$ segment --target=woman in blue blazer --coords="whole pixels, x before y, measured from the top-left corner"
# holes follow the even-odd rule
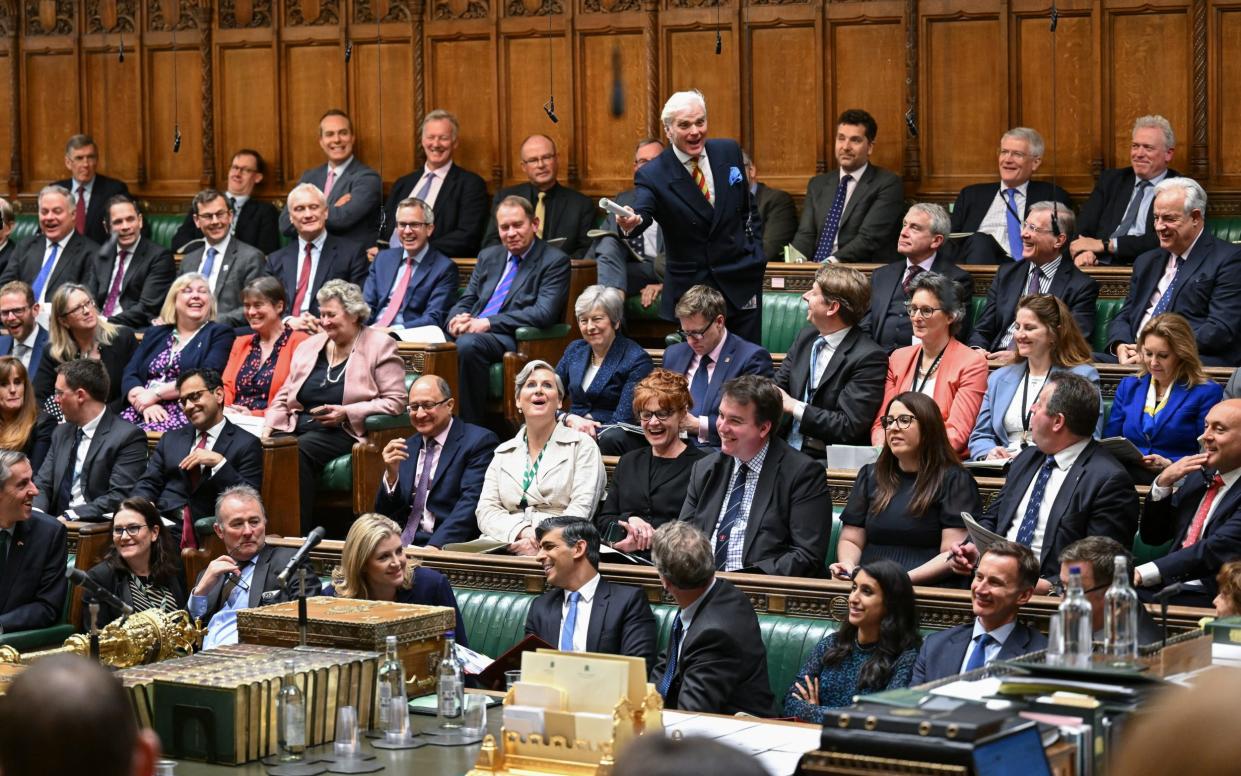
[[[575,303],[575,313],[583,339],[570,343],[555,369],[570,396],[571,409],[564,419],[565,425],[594,437],[601,425],[621,422],[635,423],[633,412],[633,391],[638,382],[653,370],[653,362],[641,346],[618,333],[625,298],[618,289],[593,284],[583,291]]]
[[[1178,314],[1170,313],[1154,317],[1143,327],[1138,339],[1141,358],[1141,370],[1137,376],[1124,377],[1119,383],[1106,427],[1106,436],[1125,436],[1143,453],[1146,466],[1153,472],[1161,471],[1177,459],[1199,452],[1198,437],[1203,433],[1207,411],[1224,397],[1222,387],[1204,374],[1194,335],[1187,321]]]
[[[122,394],[129,405],[122,413],[122,418],[148,431],[168,431],[189,425],[180,405],[176,380],[181,373],[192,369],[210,368],[222,371],[227,363],[234,338],[233,328],[214,322],[216,305],[206,278],[198,273],[189,273],[174,279],[159,315],[164,324],[147,329],[141,343],[126,367],[122,383]]]
[[[977,420],[969,440],[970,460],[1003,460],[1013,458],[1033,442],[1029,434],[1030,412],[1050,373],[1067,371],[1086,378],[1099,387],[1099,374],[1091,364],[1092,354],[1068,307],[1059,298],[1049,295],[1025,295],[1019,301],[1014,324],[1013,342],[1014,358],[1012,363],[991,373]],[[1102,427],[1101,405],[1096,431],[1097,436]]]

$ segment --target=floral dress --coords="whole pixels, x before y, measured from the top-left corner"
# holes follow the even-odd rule
[[[175,336],[169,338],[168,346],[155,357],[149,368],[149,376],[143,387],[146,389],[159,388],[175,382],[180,373],[180,349],[173,351],[176,340]],[[163,422],[147,423],[141,413],[131,406],[126,408],[121,415],[123,419],[147,431],[165,432],[184,427],[190,424],[179,402],[176,398],[159,402],[169,416]]]
[[[271,352],[266,360],[262,359],[261,350],[262,344],[257,334],[253,337],[249,351],[236,376],[234,403],[253,411],[264,411],[267,407],[276,365],[282,350],[287,344],[293,332],[291,328],[285,327],[282,334],[273,345]]]

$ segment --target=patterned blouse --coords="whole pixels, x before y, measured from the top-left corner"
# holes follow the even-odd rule
[[[282,350],[287,344],[293,332],[290,327],[285,326],[281,335],[275,342],[267,359],[263,361],[261,351],[262,343],[257,333],[253,336],[249,351],[236,376],[234,403],[253,411],[266,409],[276,365]]]
[[[157,583],[149,584],[135,575],[129,575],[129,587],[134,609],[139,612],[154,608],[167,612],[173,612],[179,609],[175,597],[166,587]]]
[[[132,406],[126,408],[121,415],[123,419],[147,431],[165,432],[188,426],[189,422],[183,411],[180,401],[174,398],[158,402],[167,413],[167,420],[150,423],[145,422],[141,413]],[[180,359],[181,349],[174,349],[177,339],[175,335],[169,338],[168,346],[155,357],[149,368],[149,378],[143,387],[148,388],[175,383],[180,373]]]
[[[806,722],[823,723],[826,716],[831,709],[853,705],[853,696],[866,693],[858,688],[858,677],[862,667],[871,657],[876,647],[872,645],[865,647],[857,645],[845,659],[832,666],[824,666],[822,661],[826,651],[836,646],[838,633],[832,632],[819,642],[796,676],[796,680],[804,685],[806,676],[819,677],[818,705],[811,704],[794,694],[795,686],[790,688],[784,699],[785,714]],[[910,649],[902,653],[893,664],[890,677],[885,689],[903,688],[909,685],[918,650]]]

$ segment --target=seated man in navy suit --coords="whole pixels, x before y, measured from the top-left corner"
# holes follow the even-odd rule
[[[49,326],[50,303],[57,288],[65,282],[77,283],[90,288],[94,282],[93,263],[100,246],[74,229],[74,197],[67,189],[53,185],[42,188],[38,196],[39,233],[24,242],[10,257],[0,272],[0,284],[15,280],[25,281],[32,288],[34,301],[40,304],[37,320],[45,328]]]
[[[1180,583],[1182,592],[1171,594],[1168,602],[1180,605],[1210,607],[1217,592],[1216,576],[1224,563],[1241,557],[1241,488],[1235,487],[1241,476],[1241,399],[1226,399],[1208,411],[1202,442],[1204,452],[1179,459],[1163,471],[1152,484],[1140,523],[1140,536],[1145,543],[1155,545],[1174,540],[1169,554],[1140,566],[1135,570],[1134,581],[1141,597],[1149,601],[1159,589]]]
[[[34,483],[34,473],[27,457],[21,452],[0,450],[0,634],[49,627],[59,620],[66,598],[67,533],[63,525],[46,515],[33,513],[32,504],[38,490]]]
[[[348,239],[331,234],[327,229],[328,207],[324,193],[312,183],[301,183],[289,193],[285,211],[298,237],[266,258],[266,272],[281,280],[290,303],[284,322],[295,329],[315,333],[319,332],[317,293],[328,280],[339,279],[361,286],[366,281],[368,266],[364,246]]]
[[[23,362],[31,379],[37,374],[40,361],[48,343],[48,331],[37,323],[40,307],[29,284],[19,280],[12,280],[0,287],[0,324],[6,334],[0,335],[0,355],[13,355]]]
[[[727,328],[725,318],[725,299],[719,291],[707,285],[696,285],[689,289],[678,302],[675,309],[684,341],[669,347],[663,356],[663,368],[684,375],[689,383],[693,402],[680,430],[687,432],[689,443],[716,448],[721,445],[716,427],[723,384],[732,378],[747,374],[773,377],[773,366],[770,354],[760,346],[745,340]],[[604,455],[619,455],[647,444],[644,436],[610,428],[599,437],[599,448]]]
[[[385,249],[377,254],[366,276],[363,294],[372,311],[371,326],[386,329],[405,329],[423,326],[444,327],[459,284],[459,270],[453,261],[431,245],[430,240],[435,231],[435,214],[431,206],[421,200],[411,197],[401,201],[397,207],[393,235],[398,241],[397,247]]]
[[[224,389],[221,375],[214,368],[187,370],[178,376],[177,385],[182,406],[191,425],[163,433],[132,494],[155,503],[162,515],[173,523],[172,534],[180,537],[180,547],[198,547],[193,521],[214,515],[216,498],[229,487],[243,483],[257,489],[261,488],[263,473],[263,453],[259,439],[227,420],[224,413]]]
[[[657,646],[655,618],[641,588],[606,581],[598,572],[601,540],[596,526],[590,520],[569,516],[545,518],[535,529],[539,548],[536,558],[543,567],[549,589],[532,602],[526,619],[525,632],[537,636],[562,651],[593,652],[642,657],[650,668],[656,656]]]
[[[971,584],[972,606],[976,618],[974,622],[934,633],[924,640],[914,665],[911,686],[982,668],[996,659],[1010,659],[1046,648],[1046,636],[1017,621],[1020,608],[1030,600],[1039,577],[1039,562],[1028,548],[1014,542],[1004,541],[992,545],[980,559]]]
[[[64,162],[72,178],[55,181],[53,185],[61,187],[71,192],[74,198],[74,211],[72,215],[75,225],[75,231],[97,244],[103,244],[107,239],[108,203],[112,197],[119,195],[129,196],[129,190],[124,182],[98,173],[99,153],[97,145],[90,135],[78,134],[70,137],[66,144]],[[143,227],[143,236],[150,238],[149,228]]]
[[[375,511],[390,517],[403,527],[402,542],[438,551],[446,544],[470,541],[480,536],[475,513],[487,468],[500,441],[494,433],[453,417],[454,402],[448,382],[436,375],[424,375],[414,382],[409,391],[408,410],[411,422],[418,433],[406,439],[395,439],[388,442],[382,452],[386,470],[375,499]]]
[[[1162,313],[1177,313],[1186,319],[1193,330],[1203,364],[1241,366],[1241,247],[1214,237],[1205,227],[1207,196],[1202,186],[1190,178],[1166,178],[1155,187],[1153,224],[1160,246],[1137,257],[1124,306],[1108,326],[1108,353],[1095,354],[1095,360],[1137,365],[1141,360],[1136,338],[1149,320]]]

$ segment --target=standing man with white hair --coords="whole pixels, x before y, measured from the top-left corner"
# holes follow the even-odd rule
[[[1130,151],[1131,167],[1105,170],[1080,212],[1078,236],[1070,242],[1070,251],[1078,267],[1099,264],[1132,264],[1137,256],[1158,246],[1154,225],[1153,199],[1155,187],[1167,177],[1179,177],[1180,173],[1168,167],[1175,152],[1175,138],[1170,123],[1161,115],[1146,115],[1135,120]]]
[[[1176,177],[1163,180],[1156,188],[1152,207],[1154,228],[1160,247],[1138,256],[1134,263],[1132,278],[1124,305],[1108,327],[1108,353],[1096,355],[1096,359],[1131,364],[1140,363],[1139,333],[1152,318],[1165,312],[1182,315],[1192,327],[1203,364],[1233,366],[1241,365],[1241,247],[1214,237],[1205,227],[1207,196],[1200,184],[1190,178]]]
[[[707,139],[707,114],[704,96],[697,90],[676,92],[667,101],[660,116],[671,144],[659,156],[636,171],[634,215],[618,217],[617,224],[629,237],[641,233],[657,220],[663,231],[667,257],[660,313],[665,320],[675,320],[674,307],[682,294],[699,283],[718,289],[725,297],[730,331],[753,343],[761,342],[761,308],[762,282],[766,261],[761,240],[762,230],[755,197],[751,193],[740,146],[732,139]]]

